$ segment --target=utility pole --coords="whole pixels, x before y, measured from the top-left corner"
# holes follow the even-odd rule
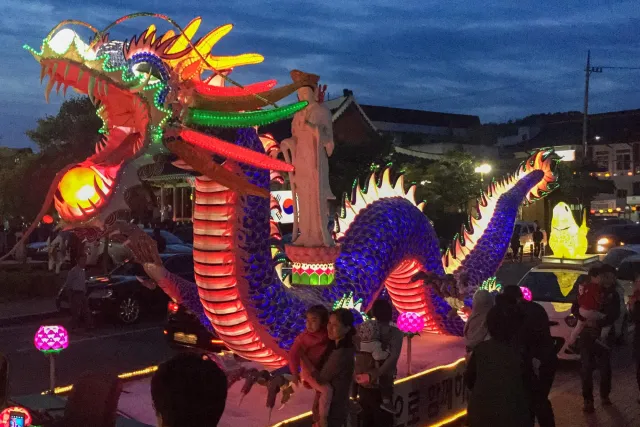
[[[587,60],[586,64],[585,73],[585,86],[584,97],[583,120],[583,132],[582,136],[583,152],[583,159],[586,163],[587,157],[587,141],[588,113],[588,107],[589,85],[589,80],[591,71],[590,68],[590,50],[588,50]]]

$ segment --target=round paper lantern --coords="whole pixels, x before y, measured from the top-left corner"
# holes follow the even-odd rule
[[[44,215],[42,219],[43,223],[48,224],[52,224],[54,222],[54,218],[50,215],[46,214],[48,215]]]
[[[42,325],[38,330],[34,338],[35,345],[38,350],[44,353],[57,353],[67,348],[69,343],[68,331],[62,326],[50,326]]]
[[[32,417],[28,410],[24,408],[16,406],[8,407],[0,412],[0,427],[12,427],[13,425],[11,422],[11,415],[15,414],[20,415],[24,417],[24,426],[27,427],[31,425],[32,421]]]
[[[530,290],[526,287],[520,287],[523,295],[523,298],[528,301],[531,301],[532,299],[532,294]]]
[[[416,334],[423,330],[425,323],[424,318],[420,315],[416,313],[412,312],[406,312],[401,314],[400,314],[397,320],[397,325],[400,330],[405,333]]]

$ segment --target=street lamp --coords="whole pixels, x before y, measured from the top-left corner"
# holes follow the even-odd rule
[[[481,179],[484,183],[484,175],[490,173],[492,169],[491,165],[487,164],[488,163],[483,163],[475,168],[475,173],[479,173],[481,175]]]

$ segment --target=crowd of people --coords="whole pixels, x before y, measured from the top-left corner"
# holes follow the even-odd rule
[[[555,426],[555,417],[548,397],[553,383],[557,366],[557,354],[550,332],[549,319],[543,307],[536,303],[524,300],[521,289],[516,286],[506,286],[502,293],[495,296],[484,290],[478,290],[473,297],[473,308],[464,330],[467,358],[466,383],[471,391],[468,412],[469,426],[533,426],[536,420],[541,427]],[[621,306],[624,302],[624,295],[617,284],[615,269],[607,264],[591,268],[584,283],[579,284],[578,297],[570,309],[578,322],[567,344],[567,352],[580,354],[580,374],[585,413],[594,413],[593,371],[597,369],[600,373],[599,396],[602,407],[612,405],[611,396],[612,384],[611,353],[617,334],[611,329],[622,316]],[[634,292],[629,299],[630,320],[635,326],[633,348],[638,388],[640,392],[640,274],[634,282]]]
[[[555,426],[554,412],[549,397],[556,372],[558,361],[546,311],[537,303],[525,300],[519,286],[507,286],[498,294],[481,289],[475,292],[471,312],[464,328],[464,341],[467,353],[465,383],[470,391],[467,422],[470,427],[497,426],[535,426],[536,420],[540,427]],[[392,307],[389,301],[381,299],[374,302],[370,313],[372,319],[355,326],[354,313],[346,308],[329,312],[324,306],[311,306],[306,313],[306,328],[296,339],[289,354],[289,363],[283,372],[290,373],[294,387],[306,387],[316,391],[312,408],[314,427],[346,427],[349,419],[357,416],[359,426],[385,427],[394,425],[395,409],[393,404],[394,382],[404,336],[392,322]],[[180,354],[160,366],[151,383],[152,400],[160,427],[217,426],[225,407],[228,381],[224,370],[213,357],[192,354]],[[585,412],[594,412],[592,373],[596,366],[600,371],[600,399],[602,405],[611,405],[611,345],[601,331],[612,326],[620,314],[620,296],[616,288],[615,268],[604,265],[590,270],[587,282],[580,284],[579,297],[571,309],[579,322],[575,349],[580,352],[582,388]],[[638,386],[640,391],[640,276],[637,277],[634,292],[629,301],[631,320],[636,326],[634,338]],[[446,277],[439,292],[446,288]],[[588,310],[597,310],[601,315],[595,315]]]
[[[311,306],[306,313],[306,328],[295,341],[290,353],[289,368],[295,386],[312,388],[316,391],[312,409],[315,426],[327,427],[346,427],[348,417],[358,415],[361,426],[386,427],[394,425],[394,410],[391,400],[396,369],[403,341],[403,335],[392,322],[392,306],[387,300],[376,300],[371,311],[372,319],[355,327],[354,313],[347,309],[338,309],[330,312],[323,306]],[[160,366],[151,383],[152,401],[157,414],[159,427],[180,427],[196,425],[204,427],[216,427],[224,410],[227,391],[227,379],[219,365],[207,357],[190,354],[181,354]],[[180,418],[189,413],[188,422]]]

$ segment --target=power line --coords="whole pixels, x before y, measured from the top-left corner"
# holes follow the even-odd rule
[[[399,103],[390,105],[390,107],[415,106],[436,101],[451,99],[455,98],[468,97],[473,96],[479,94],[501,90],[516,88],[525,86],[527,84],[519,81],[519,83],[487,89],[475,91],[468,92],[460,94],[439,97],[411,102]],[[577,73],[579,71],[575,70],[558,76],[555,78],[560,78],[569,76]],[[534,81],[532,84],[536,84]]]

